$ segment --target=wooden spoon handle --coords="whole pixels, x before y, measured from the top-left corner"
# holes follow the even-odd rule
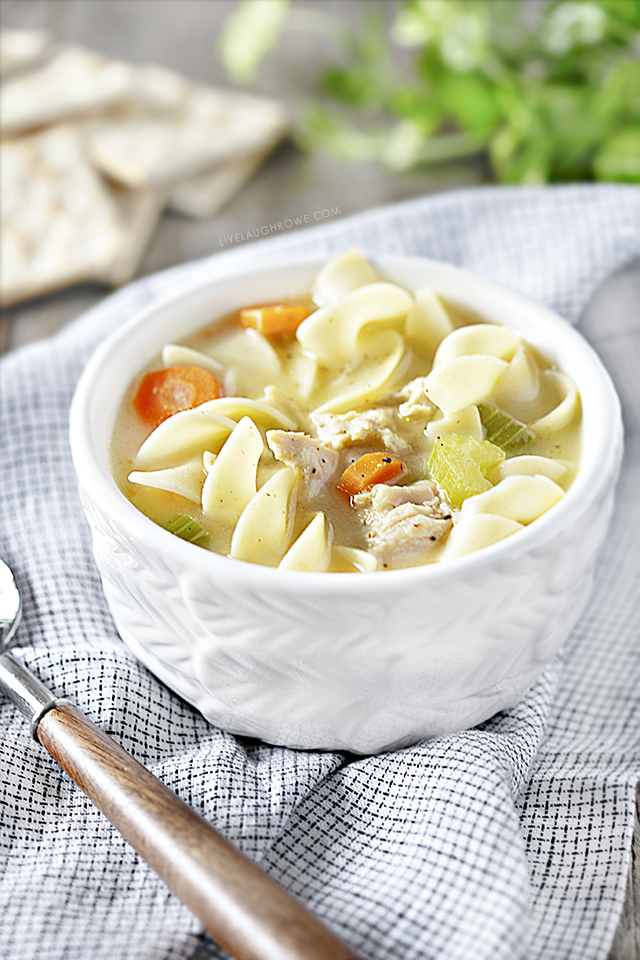
[[[357,956],[275,881],[256,866],[74,706],[66,705],[49,710],[41,719],[37,729],[37,738],[117,829],[199,919],[212,937],[237,960],[358,960]]]

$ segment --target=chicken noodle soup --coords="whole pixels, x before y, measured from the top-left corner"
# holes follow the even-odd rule
[[[452,560],[515,534],[553,507],[563,496],[579,468],[581,405],[575,384],[514,331],[463,312],[428,288],[411,292],[380,277],[358,251],[353,250],[329,262],[318,274],[311,293],[291,302],[249,305],[175,344],[166,344],[161,355],[131,386],[119,412],[111,444],[113,468],[120,487],[138,509],[177,536],[228,557],[290,570],[368,572]]]

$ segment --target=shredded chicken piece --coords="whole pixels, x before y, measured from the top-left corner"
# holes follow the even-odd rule
[[[428,503],[433,505],[435,509],[442,505],[441,494],[436,485],[427,479],[403,486],[384,484],[377,484],[368,490],[354,497],[354,505],[372,510],[375,514],[380,514],[406,503],[422,505]]]
[[[417,377],[406,384],[394,397],[402,401],[399,405],[398,410],[399,416],[411,420],[422,420],[426,422],[431,420],[437,409],[427,396],[425,387],[426,377]]]
[[[334,472],[339,458],[337,452],[304,433],[276,430],[268,430],[266,436],[268,445],[276,458],[287,465],[295,468],[302,477],[303,485],[302,493],[310,499],[316,496]]]
[[[385,449],[398,455],[407,454],[412,447],[394,430],[396,423],[393,410],[388,408],[378,408],[359,412],[351,411],[344,414],[316,413],[311,416],[320,440],[337,450],[352,446],[363,444],[381,443]]]
[[[418,562],[427,562],[429,556],[448,535],[452,527],[452,515],[450,506],[443,501],[436,486],[428,481],[420,481],[406,486],[391,486],[384,484],[377,484],[368,491],[352,498],[353,505],[363,511],[362,518],[368,530],[367,537],[369,546],[381,565],[389,567],[401,567]]]

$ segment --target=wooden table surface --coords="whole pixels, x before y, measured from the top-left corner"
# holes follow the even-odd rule
[[[328,208],[338,208],[341,217],[402,199],[489,182],[488,172],[482,163],[457,163],[442,170],[392,174],[371,165],[350,166],[311,156],[287,142],[281,146],[236,197],[210,220],[196,221],[168,214],[163,216],[137,273],[141,276],[218,251],[225,236]],[[2,0],[2,27],[47,30],[58,40],[85,45],[110,56],[136,63],[155,63],[177,71],[194,80],[217,86],[230,86],[214,49],[221,24],[236,4],[233,0],[10,0]],[[7,309],[0,314],[0,354],[52,334],[106,296],[111,291],[97,285],[86,284]],[[286,43],[286,57],[274,57],[263,66],[258,80],[246,89],[285,101],[295,112],[313,89],[319,66],[335,55],[335,49],[327,39],[296,33]],[[635,841],[624,910],[608,960],[640,960],[640,824],[636,822]],[[331,6],[352,23],[358,23],[370,0],[333,0]],[[207,960],[212,954],[204,937],[191,960]],[[396,0],[385,0],[383,5],[388,19],[393,15]],[[326,2],[315,0],[314,6],[327,8]]]

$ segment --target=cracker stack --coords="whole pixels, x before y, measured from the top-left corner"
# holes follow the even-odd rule
[[[133,277],[164,207],[194,218],[211,217],[244,183],[288,130],[288,116],[280,103],[193,84],[181,76],[154,66],[135,67],[77,47],[56,48],[46,34],[9,30],[0,34],[0,169],[2,200],[0,207],[0,302],[4,306],[88,280],[117,286]]]

